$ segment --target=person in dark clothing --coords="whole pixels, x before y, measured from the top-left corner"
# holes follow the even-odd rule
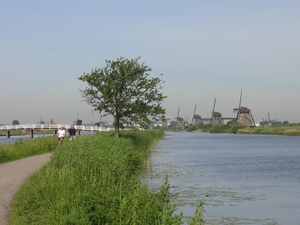
[[[74,125],[71,125],[71,128],[68,130],[69,134],[69,139],[72,140],[76,137],[76,128],[75,130]]]

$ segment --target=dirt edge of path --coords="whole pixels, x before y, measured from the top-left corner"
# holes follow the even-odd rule
[[[14,196],[19,190],[24,183],[36,172],[40,169],[46,164],[50,161],[51,153],[43,154],[22,159],[0,165],[0,225],[8,225],[8,217],[7,219],[8,214],[11,209],[10,205],[12,200]]]

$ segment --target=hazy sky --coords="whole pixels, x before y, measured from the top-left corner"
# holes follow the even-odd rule
[[[92,114],[92,107],[83,102],[78,88],[84,88],[86,84],[76,78],[96,68],[105,67],[105,60],[114,60],[122,56],[129,59],[141,56],[141,61],[152,68],[151,76],[156,77],[162,73],[165,86],[162,93],[168,97],[163,104],[168,116],[176,116],[180,106],[180,117],[187,117],[191,121],[194,108],[197,103],[196,113],[205,118],[210,118],[214,100],[216,98],[216,110],[222,113],[223,117],[234,117],[233,108],[238,107],[241,89],[243,90],[242,105],[251,109],[256,123],[266,118],[270,112],[271,119],[286,120],[290,122],[300,122],[299,90],[300,84],[300,1],[264,0],[239,1],[195,0],[148,1],[144,0],[129,1],[55,0],[0,0],[0,77],[0,124],[10,124],[15,118],[22,123],[36,123],[42,119],[49,122],[52,118],[56,123],[73,122],[79,116],[85,122],[100,120],[99,113]]]

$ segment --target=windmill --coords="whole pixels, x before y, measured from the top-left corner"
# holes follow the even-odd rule
[[[40,124],[45,124],[45,123],[42,118],[42,117],[41,115]]]
[[[77,125],[82,125],[82,120],[81,120],[77,117],[79,117],[79,112],[78,112],[76,121],[74,121],[74,124]]]
[[[168,122],[166,121],[169,119],[163,118],[162,119],[162,128],[166,128],[168,126]]]
[[[272,126],[276,123],[273,122],[277,122],[277,119],[271,120],[270,117],[270,113],[268,113],[268,121],[267,119],[263,120],[264,122],[264,126]]]
[[[270,113],[268,113],[268,126],[272,126],[272,122],[273,122],[270,118]]]
[[[203,122],[201,116],[197,114],[195,114],[197,105],[196,103],[194,110],[191,124],[193,125],[191,126],[198,126],[203,124]]]
[[[223,125],[223,123],[222,114],[216,111],[215,110],[216,98],[215,98],[212,112],[211,121],[211,125],[214,126],[218,126]]]
[[[267,119],[263,119],[262,117],[262,122],[260,122],[260,126],[265,126],[263,127],[268,126],[268,124]]]
[[[186,129],[189,125],[188,120],[188,116],[186,116],[186,119],[184,116],[184,122],[183,123],[185,128],[186,126]]]
[[[183,127],[184,123],[184,119],[181,117],[179,117],[180,108],[179,106],[177,115],[176,120],[176,128],[182,129],[181,128]]]
[[[246,107],[241,106],[242,94],[242,89],[241,91],[239,105],[239,107],[233,110],[238,112],[236,117],[237,121],[245,126],[255,126],[255,123],[250,109]]]

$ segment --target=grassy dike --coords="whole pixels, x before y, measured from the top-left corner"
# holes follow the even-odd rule
[[[136,225],[175,224],[183,224],[181,215],[174,215],[177,206],[172,202],[167,180],[157,193],[149,193],[147,184],[140,183],[140,172],[145,166],[146,159],[154,143],[163,137],[163,131],[157,130],[147,131],[124,131],[120,133],[120,138],[115,138],[113,132],[104,132],[89,136],[81,136],[72,141],[66,141],[55,150],[50,162],[37,173],[33,175],[17,194],[14,198],[9,218],[9,225],[35,225],[40,224],[54,225],[120,224]],[[201,203],[189,223],[190,225],[203,224],[202,215],[203,203]]]

